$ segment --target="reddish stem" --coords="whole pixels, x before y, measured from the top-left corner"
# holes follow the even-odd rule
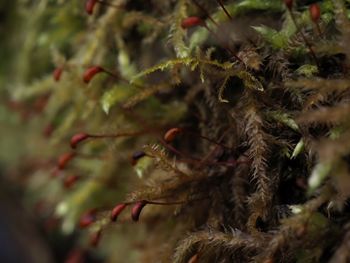
[[[231,20],[233,19],[231,15],[230,15],[228,11],[225,7],[222,1],[223,0],[217,0],[217,1],[225,13],[227,17]]]
[[[311,45],[308,41],[306,37],[301,30],[296,21],[294,14],[291,9],[288,9],[289,12],[291,16],[292,20],[294,24],[297,29],[297,31],[302,37],[305,43],[308,47],[311,54],[318,68],[320,68],[320,66],[317,58],[313,49]]]

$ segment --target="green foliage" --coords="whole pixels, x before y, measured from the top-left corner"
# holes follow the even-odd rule
[[[108,262],[192,262],[196,258],[201,262],[348,262],[350,177],[349,168],[350,141],[349,18],[349,1],[331,0],[319,2],[322,12],[317,25],[310,19],[308,1],[296,1],[291,11],[279,0],[201,1],[197,0],[161,1],[113,1],[113,5],[124,4],[118,8],[97,2],[91,17],[84,13],[84,3],[76,1],[46,1],[18,1],[14,5],[7,4],[22,26],[15,35],[24,45],[14,45],[9,69],[1,62],[1,71],[8,73],[8,79],[0,78],[1,90],[6,102],[0,108],[0,130],[5,138],[14,133],[19,138],[0,142],[0,147],[13,152],[0,155],[6,166],[6,174],[25,191],[24,199],[29,207],[45,204],[38,218],[59,217],[59,229],[66,235],[78,235],[75,246],[90,251],[96,249]],[[90,208],[96,208],[95,222],[85,231],[77,231],[80,217]],[[130,224],[129,210],[140,201],[145,202],[138,224]],[[205,25],[186,29],[181,26],[183,18],[197,16],[205,20]],[[86,233],[102,230],[101,244],[97,248],[89,248]],[[105,68],[87,84],[82,77],[86,69],[95,65]],[[115,222],[108,220],[113,206],[124,202],[128,205]],[[69,138],[78,133],[88,134],[75,149],[69,149]],[[76,154],[62,167],[59,156],[67,152]],[[52,78],[53,68],[63,69],[59,81]],[[78,181],[71,185],[66,182],[71,175],[78,175]],[[5,36],[5,51],[11,46],[12,36]],[[180,128],[173,138],[166,131],[173,127]],[[6,16],[6,24],[14,24],[12,18]]]

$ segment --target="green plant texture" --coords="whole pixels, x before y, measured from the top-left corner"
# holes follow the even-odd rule
[[[21,190],[24,204],[43,222],[55,220],[55,226],[45,230],[50,235],[56,230],[62,238],[75,237],[71,249],[83,251],[104,262],[167,262],[182,263],[229,262],[296,263],[317,262],[342,263],[350,262],[350,85],[350,1],[340,0],[309,1],[251,0],[204,1],[200,0],[118,0],[86,1],[19,0],[3,3],[7,10],[2,28],[2,60],[0,64],[0,92],[3,102],[0,108],[0,159],[4,166],[6,179]],[[120,212],[112,209],[117,205],[124,205]],[[309,8],[319,8],[319,14]]]

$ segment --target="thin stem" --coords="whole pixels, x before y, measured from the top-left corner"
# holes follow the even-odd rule
[[[131,205],[142,201],[146,203],[148,206],[148,204],[159,205],[177,205],[184,204],[188,202],[198,201],[209,198],[209,196],[207,196],[203,197],[194,199],[185,200],[169,202],[152,201],[150,200],[139,200],[127,202],[123,202],[123,204],[127,205]]]
[[[231,147],[229,147],[221,143],[207,137],[197,133],[190,131],[188,131],[184,130],[185,133],[198,137],[218,146],[220,146],[227,149],[231,149]]]
[[[318,68],[320,68],[320,66],[318,60],[312,47],[303,33],[297,23],[294,15],[292,11],[293,10],[288,9],[289,14],[290,13],[292,20],[294,24],[297,29],[297,31],[302,37],[305,43],[308,47],[312,56],[315,61]]]
[[[218,42],[222,44],[225,49],[229,51],[234,58],[239,61],[244,65],[245,65],[244,63],[226,44],[223,44],[219,36],[213,31],[209,28],[207,24],[204,24],[204,27],[213,35],[214,35]],[[196,1],[198,0],[192,0],[192,1],[212,22],[216,27],[219,27],[218,23],[214,20],[207,10],[200,4]],[[232,18],[229,14],[226,9],[223,5],[222,3],[219,3],[223,8],[225,12],[229,17],[231,20]]]
[[[217,26],[219,26],[216,21],[212,18],[208,11],[200,4],[195,0],[192,0],[193,3],[208,17],[213,23],[214,24]]]
[[[148,130],[144,130],[132,132],[122,132],[114,134],[109,134],[97,135],[89,134],[89,137],[92,138],[113,138],[124,137],[133,136],[137,136],[152,132],[159,131],[156,129],[150,129]]]
[[[204,26],[218,41],[235,59],[239,61],[244,65],[244,63],[232,50],[229,46],[223,43],[222,42],[219,36],[206,25],[208,24],[204,24]]]
[[[227,10],[224,5],[222,1],[223,0],[217,0],[217,1],[225,13],[227,17],[231,20],[234,19],[232,17]]]
[[[174,147],[167,143],[162,139],[160,139],[161,144],[169,150],[178,155],[189,160],[198,162],[200,160],[192,157],[190,157],[178,150]]]
[[[314,23],[316,24],[316,28],[320,38],[322,37],[322,33],[319,23]]]
[[[130,85],[130,81],[131,80],[126,79],[122,76],[111,71],[106,69],[103,69],[103,71],[112,77],[118,80],[120,80],[124,82],[125,83]],[[131,85],[135,86],[135,87],[144,89],[146,87],[144,86],[136,83],[132,83]]]

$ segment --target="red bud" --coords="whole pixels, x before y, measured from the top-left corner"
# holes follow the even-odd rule
[[[288,9],[291,10],[293,5],[293,0],[284,0],[284,2]]]
[[[65,258],[64,263],[82,263],[86,262],[86,252],[80,249],[76,248],[72,250],[71,250],[68,255],[66,259]]]
[[[320,8],[318,4],[315,3],[315,4],[310,5],[309,10],[311,18],[313,21],[313,22],[317,23],[320,18],[321,14]]]
[[[79,143],[89,138],[91,136],[85,133],[77,133],[79,134],[75,134],[71,139],[70,142],[71,148],[75,149]]]
[[[85,11],[88,13],[86,14],[92,15],[95,5],[98,1],[99,0],[87,0],[85,6]]]
[[[48,138],[51,136],[55,129],[55,126],[51,123],[47,124],[44,128],[43,133],[43,135]]]
[[[168,143],[172,142],[176,137],[179,134],[183,131],[181,128],[172,128],[170,129],[166,132],[164,136],[164,140]]]
[[[132,220],[137,222],[139,219],[139,217],[141,213],[143,208],[146,206],[147,202],[148,201],[143,200],[141,201],[136,202],[134,206],[132,207],[131,214]]]
[[[81,216],[79,221],[79,225],[81,228],[85,228],[89,226],[96,221],[96,209],[93,209],[89,210]]]
[[[64,187],[68,189],[72,187],[79,179],[80,177],[77,175],[69,175],[71,176],[67,176],[64,180],[63,183]]]
[[[99,73],[104,71],[104,69],[102,67],[98,66],[94,66],[89,68],[84,72],[83,77],[83,81],[88,84],[95,75]]]
[[[89,240],[90,246],[95,247],[97,247],[101,238],[102,232],[101,228],[100,230],[99,230],[91,235],[90,238],[90,242]]]
[[[72,152],[68,152],[70,153],[65,153],[60,156],[58,160],[58,164],[57,165],[59,170],[63,170],[69,161],[74,158],[76,154]]]
[[[127,205],[122,203],[123,204],[119,204],[114,207],[111,213],[111,214],[110,218],[112,222],[116,221],[121,212],[127,207]]]
[[[181,22],[181,26],[183,29],[192,28],[190,27],[200,26],[204,25],[204,21],[201,18],[194,16],[186,18]]]
[[[53,77],[56,82],[58,82],[60,79],[63,71],[63,67],[58,67],[60,68],[56,68],[53,73]]]

